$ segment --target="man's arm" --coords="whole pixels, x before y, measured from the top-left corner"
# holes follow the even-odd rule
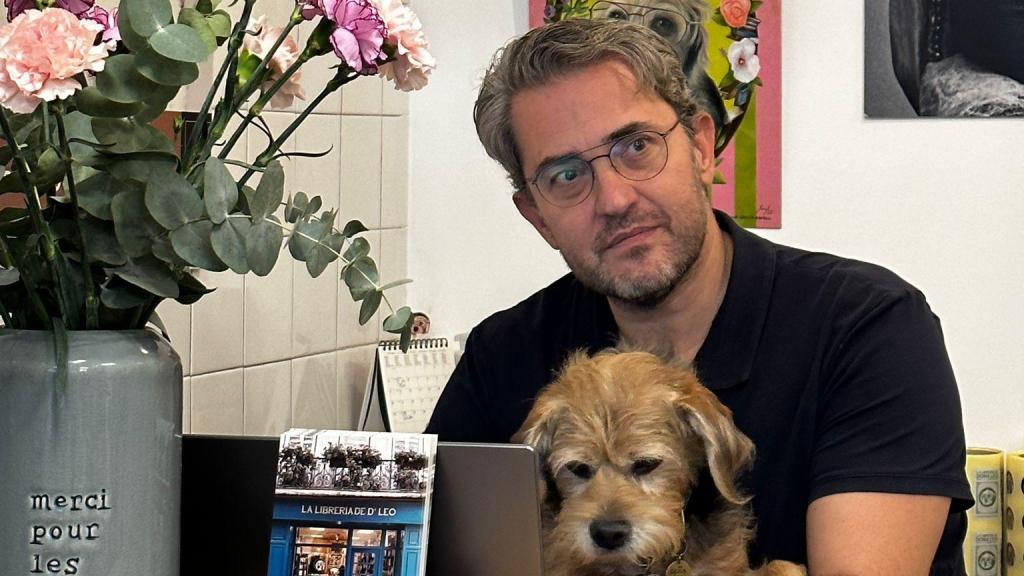
[[[950,497],[858,492],[826,495],[810,503],[807,514],[807,538],[808,568],[811,576],[906,576],[925,575],[929,573],[950,507]]]

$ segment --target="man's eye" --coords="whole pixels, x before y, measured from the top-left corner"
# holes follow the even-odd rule
[[[567,464],[566,468],[574,475],[582,479],[588,479],[592,477],[594,472],[593,467],[581,462],[574,461]]]
[[[632,466],[632,473],[636,476],[641,476],[646,475],[654,471],[661,464],[661,460],[656,458],[642,458],[635,460]]]
[[[650,135],[643,133],[631,136],[627,143],[625,150],[626,155],[631,156],[640,156],[645,152],[652,143],[652,139]]]
[[[565,169],[559,170],[552,175],[549,180],[550,184],[555,185],[562,185],[571,183],[579,177],[579,174],[577,170],[573,168],[569,168]]]

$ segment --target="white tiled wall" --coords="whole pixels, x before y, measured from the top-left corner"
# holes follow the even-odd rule
[[[190,307],[167,301],[157,309],[183,362],[185,374],[183,426],[186,433],[276,435],[290,427],[354,428],[384,315],[380,313],[363,326],[358,325],[359,303],[353,303],[335,262],[317,278],[311,278],[302,263],[295,262],[284,248],[274,270],[266,277],[199,271],[200,281],[217,290]],[[405,277],[408,212],[408,96],[375,77],[359,78],[323,102],[286,144],[285,151],[330,152],[322,158],[285,159],[286,194],[299,191],[323,197],[323,210],[338,209],[337,228],[356,218],[371,230],[365,234],[384,283]],[[309,99],[313,98],[332,75],[330,55],[304,66],[302,81]],[[259,131],[251,128],[231,153],[233,159],[253,161],[268,142]],[[290,110],[269,110],[262,115],[275,134],[283,130],[305,106],[298,100]],[[175,99],[180,108],[196,110],[203,99],[202,90],[194,86]],[[405,303],[405,287],[400,287],[386,294],[396,308]],[[300,26],[294,34],[303,43],[309,27]],[[202,67],[205,78],[216,71],[215,63]]]

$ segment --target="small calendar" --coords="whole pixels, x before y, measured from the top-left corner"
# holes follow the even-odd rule
[[[408,352],[401,351],[398,341],[381,341],[377,348],[376,359],[368,380],[360,413],[360,430],[421,433],[425,429],[437,401],[455,367],[455,353],[446,338],[420,338],[412,340]]]

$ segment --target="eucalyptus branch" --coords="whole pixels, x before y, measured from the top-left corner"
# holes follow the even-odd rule
[[[300,115],[293,120],[289,125],[257,158],[253,165],[259,167],[265,166],[270,162],[274,155],[301,124],[325,98],[341,87],[359,76],[359,75],[346,66],[342,66],[331,80],[329,80],[324,88],[307,106]],[[252,175],[255,170],[249,169],[238,182],[240,186],[244,185]],[[250,109],[250,116],[253,110]]]
[[[232,104],[235,109],[250,96],[261,85],[269,63],[280,46],[288,36],[292,29],[303,22],[302,11],[302,2],[297,2],[286,26],[280,35],[267,53],[263,55],[260,63],[250,76],[246,83],[241,87]]]
[[[223,132],[230,117],[231,103],[234,97],[234,91],[237,80],[238,53],[241,47],[255,0],[244,0],[243,11],[232,32],[225,57],[217,76],[209,90],[199,113],[194,131],[188,145],[189,155],[183,171],[188,173],[192,163],[199,157],[206,157]],[[210,134],[204,140],[202,135],[208,113],[216,92],[226,75],[225,93],[218,106]],[[199,150],[199,142],[203,142],[201,156]]]
[[[35,283],[14,254],[5,243],[2,237],[0,237],[0,253],[5,254],[14,268],[20,270],[20,279],[25,286],[26,290],[33,312],[37,315],[44,326],[48,324],[49,315],[40,297]],[[12,265],[5,264],[9,269]]]
[[[85,293],[86,329],[99,329],[99,299],[96,294],[96,289],[91,268],[91,262],[79,218],[80,209],[75,179],[72,170],[72,158],[64,120],[64,106],[62,101],[56,109],[56,118],[61,151],[64,160],[68,189],[68,194],[73,208],[75,217],[71,219],[74,224],[76,237],[81,247],[81,263],[83,270]]]

